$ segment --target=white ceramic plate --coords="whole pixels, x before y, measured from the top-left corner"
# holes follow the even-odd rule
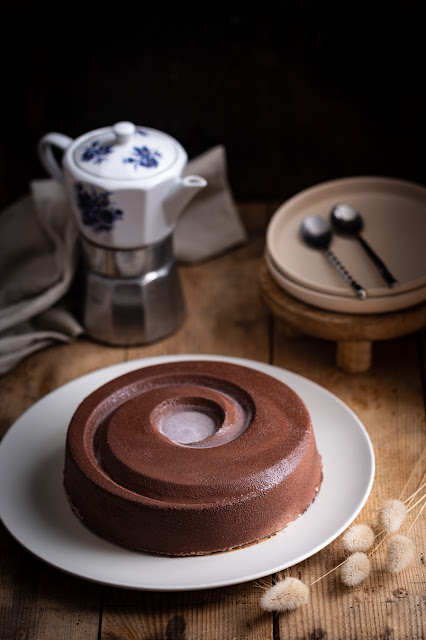
[[[326,310],[340,313],[344,312],[350,314],[375,314],[388,312],[390,308],[393,311],[403,310],[420,303],[426,299],[426,285],[411,290],[407,290],[399,293],[396,290],[394,297],[386,296],[370,296],[361,302],[355,297],[347,297],[342,306],[342,297],[303,286],[289,278],[278,269],[267,251],[265,251],[265,261],[268,268],[269,272],[277,284],[295,298],[301,301],[311,305],[313,300],[315,301],[315,306]]]
[[[334,395],[308,379],[277,367],[250,360],[219,356],[177,355],[150,358],[118,364],[93,372],[68,383],[47,395],[20,417],[7,433],[0,446],[0,515],[7,529],[26,549],[45,562],[75,576],[107,585],[133,589],[171,591],[194,590],[236,584],[258,578],[291,566],[311,556],[327,545],[343,532],[355,518],[367,500],[373,483],[375,464],[373,448],[366,430],[352,411]],[[311,414],[318,447],[323,458],[324,480],[317,498],[307,511],[284,530],[266,541],[235,551],[199,557],[172,558],[131,551],[103,540],[86,529],[71,511],[62,484],[64,449],[67,427],[73,412],[86,395],[109,380],[136,368],[171,361],[201,358],[212,360],[223,360],[251,367],[276,377],[293,388],[304,400]]]
[[[318,215],[329,220],[330,211],[335,204],[344,202],[353,206],[363,215],[365,225],[362,234],[382,259],[399,282],[398,287],[391,289],[384,283],[378,271],[356,240],[334,234],[330,247],[350,274],[368,291],[369,299],[379,298],[380,313],[402,308],[400,297],[411,291],[416,304],[425,300],[424,289],[426,285],[426,252],[423,244],[426,233],[426,188],[406,181],[380,177],[353,177],[322,183],[302,191],[282,204],[273,215],[266,232],[266,248],[277,270],[290,281],[302,287],[305,296],[312,305],[330,309],[327,296],[332,296],[333,306],[340,297],[340,312],[364,313],[366,309],[365,301],[359,300],[321,252],[305,245],[300,236],[300,227],[304,218],[309,215]]]

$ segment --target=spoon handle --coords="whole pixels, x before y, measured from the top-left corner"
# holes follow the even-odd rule
[[[357,235],[357,238],[360,243],[365,251],[377,267],[380,273],[385,281],[389,287],[394,287],[399,283],[390,272],[384,263],[367,242],[361,235]]]
[[[322,251],[329,261],[355,293],[359,299],[363,300],[367,297],[367,293],[365,289],[352,277],[334,254],[330,249],[327,248]]]

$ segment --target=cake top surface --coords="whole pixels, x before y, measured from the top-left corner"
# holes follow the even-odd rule
[[[116,378],[99,388],[85,399],[76,410],[69,427],[67,441],[77,463],[97,483],[152,500],[193,501],[227,500],[232,496],[240,498],[264,490],[278,482],[296,466],[313,434],[309,413],[302,399],[289,387],[275,378],[251,368],[222,361],[187,360],[145,367]]]

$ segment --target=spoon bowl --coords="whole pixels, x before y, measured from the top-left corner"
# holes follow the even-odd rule
[[[348,272],[339,260],[329,248],[332,238],[333,232],[330,223],[325,219],[318,216],[312,215],[305,218],[302,222],[300,230],[302,238],[309,247],[314,249],[321,250],[326,257],[339,274],[352,289],[357,297],[362,300],[367,297],[367,292]]]
[[[347,204],[338,204],[333,207],[330,214],[331,222],[335,230],[342,233],[355,234],[359,233],[362,231],[364,224],[361,214],[351,206]]]
[[[332,238],[332,229],[328,221],[321,217],[312,215],[304,219],[301,226],[301,233],[302,237],[308,246],[319,249],[328,247]]]

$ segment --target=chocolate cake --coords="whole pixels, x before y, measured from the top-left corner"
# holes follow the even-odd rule
[[[284,383],[255,369],[222,361],[186,360],[145,367],[121,376],[102,386],[86,398],[77,409],[68,427],[64,475],[65,489],[75,513],[87,527],[100,536],[130,548],[174,556],[204,554],[234,549],[266,538],[283,528],[308,508],[318,492],[322,478],[322,467],[308,410],[300,397]]]

